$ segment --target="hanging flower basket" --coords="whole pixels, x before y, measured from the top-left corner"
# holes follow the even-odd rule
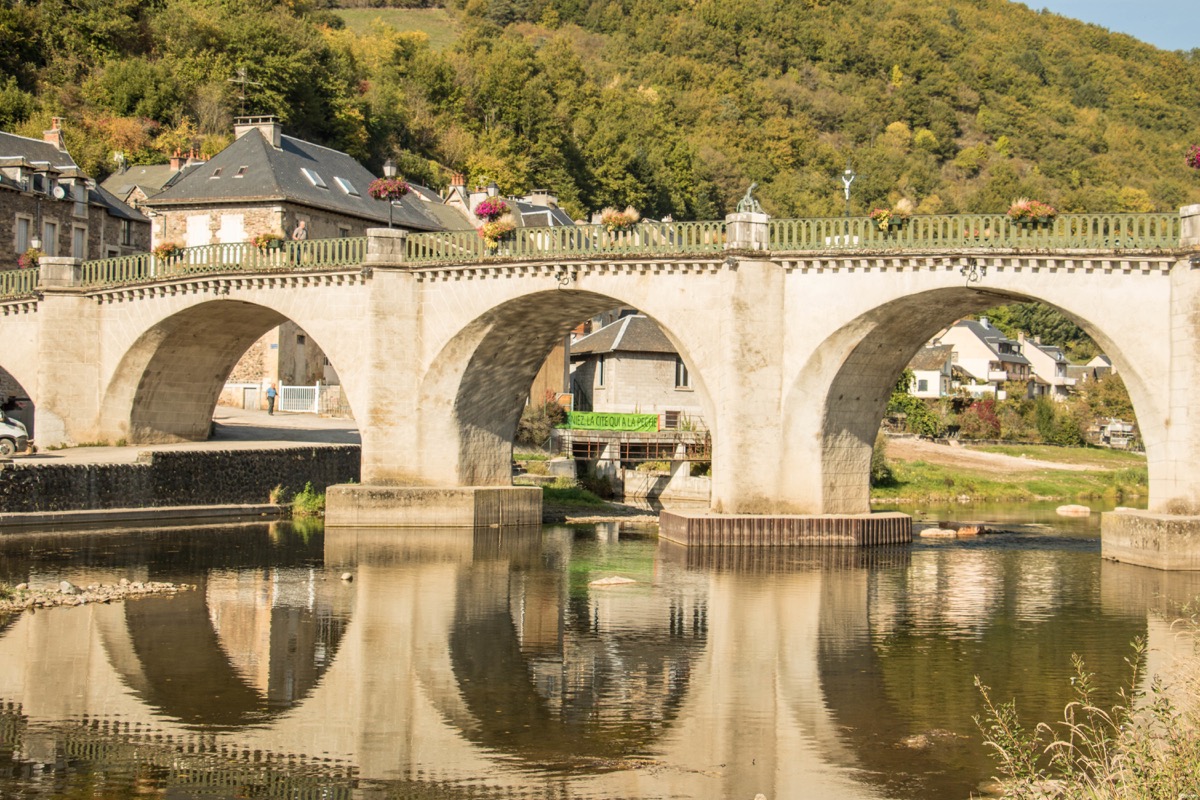
[[[1188,166],[1194,169],[1200,170],[1200,145],[1191,145],[1186,152],[1186,162]]]
[[[179,256],[182,252],[182,247],[178,244],[174,242],[163,242],[154,248],[152,252],[158,258],[169,261]]]
[[[871,220],[875,222],[880,231],[887,232],[894,230],[899,230],[908,220],[909,214],[899,209],[879,208],[875,208],[868,215]]]
[[[494,223],[509,210],[507,203],[501,198],[488,197],[475,206],[474,213],[478,218],[483,219],[490,223]]]
[[[272,233],[261,233],[251,238],[251,245],[263,251],[273,251],[282,248],[284,241],[282,236]]]
[[[1010,219],[1019,224],[1033,226],[1051,223],[1058,214],[1057,210],[1048,204],[1035,200],[1024,198],[1019,198],[1012,203],[1007,212]]]
[[[404,180],[398,177],[374,179],[368,186],[368,193],[373,199],[391,201],[398,200],[408,193],[410,187]]]
[[[515,230],[516,226],[514,222],[510,220],[504,219],[484,223],[478,230],[481,237],[490,251],[498,248],[501,241]]]
[[[629,230],[640,220],[640,213],[630,206],[623,211],[610,207],[603,208],[600,215],[600,223],[607,231],[611,233]]]
[[[17,262],[19,269],[36,269],[39,265],[39,260],[45,254],[37,249],[31,248],[22,254],[18,255]]]

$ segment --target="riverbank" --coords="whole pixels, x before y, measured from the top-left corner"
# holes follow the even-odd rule
[[[172,595],[180,592],[194,590],[195,586],[182,583],[131,581],[123,578],[118,584],[90,584],[83,588],[77,587],[66,580],[49,587],[33,588],[24,583],[11,588],[0,583],[0,615],[17,613],[27,610],[65,606],[75,606],[99,603],[103,604],[146,596]]]
[[[1140,454],[1101,448],[1062,448],[1034,445],[989,445],[976,447],[958,444],[940,444],[918,439],[890,439],[887,444],[886,457],[892,479],[879,482],[871,488],[872,503],[963,503],[1052,501],[1064,503],[1103,499],[1117,503],[1134,504],[1148,494],[1148,476],[1145,457]]]

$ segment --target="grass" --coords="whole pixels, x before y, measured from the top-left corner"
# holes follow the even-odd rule
[[[908,462],[897,461],[890,463],[894,478],[888,485],[872,487],[872,500],[896,502],[946,503],[968,498],[972,502],[1006,502],[1040,500],[1070,501],[1104,498],[1119,501],[1147,494],[1148,476],[1145,466],[1092,472],[1056,470],[1000,475],[996,473],[930,464],[922,461]]]
[[[1169,687],[1156,675],[1144,691],[1142,666],[1148,653],[1144,641],[1135,641],[1129,659],[1129,678],[1115,707],[1099,707],[1093,677],[1078,656],[1073,657],[1075,699],[1064,708],[1063,718],[1055,724],[1039,723],[1032,729],[1024,727],[1013,702],[998,703],[976,677],[986,712],[976,720],[997,766],[1003,797],[1017,800],[1123,800],[1196,798],[1200,780],[1200,708],[1196,700],[1200,684],[1200,652],[1197,648],[1198,618],[1193,614],[1175,622],[1177,635],[1188,638],[1193,646],[1190,653],[1172,666],[1175,685]]]
[[[607,505],[605,501],[593,493],[579,486],[577,482],[568,478],[559,478],[554,483],[543,487],[543,500],[546,505],[573,507],[586,507],[590,508],[603,507]]]
[[[345,22],[347,28],[359,35],[369,33],[372,23],[376,20],[400,32],[418,31],[428,34],[431,48],[436,51],[448,49],[455,43],[459,35],[457,22],[449,12],[442,8],[416,9],[388,8],[367,8],[363,9],[340,9],[335,11]]]
[[[293,518],[306,518],[323,516],[325,511],[325,493],[314,490],[312,483],[306,483],[305,487],[293,497],[291,505]]]
[[[1012,445],[992,445],[966,446],[971,450],[1068,464],[1093,466],[1102,469],[1113,469],[1125,467],[1144,466],[1146,462],[1145,454],[1099,447],[1058,447],[1046,445],[1014,444]]]

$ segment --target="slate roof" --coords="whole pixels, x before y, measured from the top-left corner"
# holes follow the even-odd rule
[[[180,170],[173,169],[170,164],[134,165],[111,175],[100,184],[121,199],[127,198],[135,188],[140,188],[147,198],[151,197],[168,187],[178,182],[186,174],[198,168],[203,167],[206,162],[195,162],[184,165]]]
[[[546,227],[569,226],[575,224],[568,214],[556,207],[544,205],[539,205],[524,201],[509,198],[505,200],[517,213],[513,215],[519,218],[520,226],[525,227]]]
[[[0,156],[19,156],[34,164],[44,163],[59,171],[78,169],[77,164],[68,153],[43,140],[32,139],[8,133],[0,132]]]
[[[285,135],[281,136],[279,148],[274,148],[259,130],[252,128],[205,164],[146,202],[151,207],[194,204],[234,204],[265,201],[288,202],[334,212],[386,225],[388,218],[388,203],[370,198],[366,189],[375,176],[348,154]],[[394,204],[393,219],[396,226],[416,230],[442,230],[443,226],[434,215],[423,209],[426,203],[410,193]],[[302,170],[307,170],[323,183],[323,188],[308,178]]]
[[[630,315],[622,318],[598,330],[571,343],[570,348],[571,357],[619,352],[660,353],[675,355],[677,351],[657,325],[644,315]]]
[[[985,343],[996,355],[999,360],[1006,363],[1025,364],[1029,366],[1030,362],[1018,352],[1001,353],[999,346],[1001,342],[1007,342],[1015,348],[1020,348],[1020,343],[1003,335],[1000,330],[990,325],[984,325],[974,320],[960,320],[955,327],[964,327]]]
[[[922,348],[913,358],[908,365],[910,369],[925,371],[941,371],[954,350],[953,345],[937,345]]]

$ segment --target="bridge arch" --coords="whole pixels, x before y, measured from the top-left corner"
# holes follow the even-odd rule
[[[1056,308],[1082,328],[1119,367],[1137,414],[1147,451],[1153,502],[1156,459],[1165,458],[1165,399],[1153,391],[1147,377],[1163,357],[1162,342],[1147,334],[1148,325],[1129,314],[1124,298],[1091,298],[1004,288],[982,290],[962,285],[900,295],[861,311],[822,340],[793,379],[784,399],[785,464],[799,513],[865,513],[870,509],[869,474],[872,447],[893,386],[910,360],[933,335],[962,318],[994,306],[1018,302],[1041,302]]]
[[[511,446],[530,385],[549,352],[571,328],[590,317],[622,305],[634,307],[656,322],[686,363],[715,443],[718,439],[710,395],[703,380],[707,369],[702,348],[695,348],[681,338],[670,318],[664,319],[645,307],[644,299],[590,291],[553,289],[520,295],[490,307],[461,327],[437,352],[423,376],[418,399],[420,414],[419,448],[423,456],[423,481],[452,485],[507,485],[511,483]]]
[[[340,351],[341,336],[326,335],[319,320],[312,330],[304,318],[250,300],[221,298],[173,309],[153,320],[128,344],[104,386],[100,410],[101,438],[124,439],[139,443],[206,439],[209,433],[213,410],[227,377],[251,345],[274,327],[292,319],[318,342],[343,379],[343,388],[353,409],[355,392],[355,359]]]

